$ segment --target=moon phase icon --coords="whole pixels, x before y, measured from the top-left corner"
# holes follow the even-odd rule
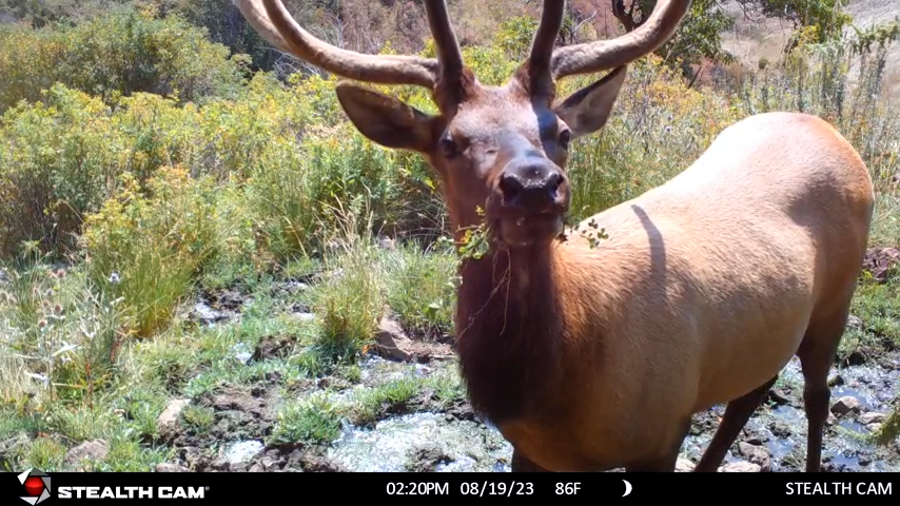
[[[632,491],[632,486],[629,481],[625,480],[623,480],[623,482],[625,486],[625,492],[622,497],[624,497],[629,496]]]

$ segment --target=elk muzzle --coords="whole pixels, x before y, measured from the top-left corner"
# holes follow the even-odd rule
[[[564,180],[562,173],[550,164],[544,163],[534,163],[509,167],[501,176],[498,185],[503,198],[503,206],[507,208],[519,207],[524,213],[542,214],[556,206],[559,200],[559,189]]]
[[[502,170],[496,180],[493,205],[489,207],[497,211],[493,213],[499,221],[499,236],[502,241],[511,245],[527,245],[551,240],[562,231],[564,218],[569,205],[568,179],[563,170],[549,159],[536,155],[513,158]]]

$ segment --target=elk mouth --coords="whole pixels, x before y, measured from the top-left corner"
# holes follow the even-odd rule
[[[554,209],[540,212],[527,214],[521,213],[503,215],[494,220],[494,226],[495,234],[501,245],[512,247],[525,247],[548,243],[559,236],[564,231],[565,219],[565,213],[560,210]]]

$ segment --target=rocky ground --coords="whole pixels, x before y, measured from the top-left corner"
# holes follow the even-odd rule
[[[421,342],[406,336],[396,321],[384,319],[377,344],[353,375],[342,375],[288,384],[277,370],[256,382],[222,388],[195,398],[173,399],[157,420],[168,446],[177,450],[175,458],[156,467],[162,471],[508,471],[512,449],[495,430],[482,424],[473,414],[459,391],[454,358],[449,343]],[[851,351],[831,375],[832,403],[824,447],[824,469],[833,472],[900,471],[900,442],[882,449],[869,444],[866,438],[883,423],[900,386],[900,351],[892,346],[874,347],[863,345]],[[721,471],[770,472],[803,470],[807,428],[802,406],[802,377],[796,357],[787,367],[764,405],[752,418],[727,457]],[[346,418],[320,443],[267,443],[284,401],[319,396],[333,406],[359,404],[374,406],[360,423]],[[679,471],[690,470],[712,437],[725,407],[718,407],[696,417],[691,433],[683,447]],[[225,291],[195,304],[194,317],[207,325],[220,325],[239,317],[244,294]],[[233,356],[246,367],[291,354],[293,341],[275,336],[261,340],[254,349],[234,347]],[[887,282],[888,268],[900,258],[896,249],[879,249],[868,255],[866,267],[879,282]],[[207,430],[197,431],[179,415],[192,406],[202,407],[208,414]],[[305,306],[293,306],[298,319],[315,319]],[[862,330],[867,324],[854,315],[849,320],[850,330]],[[443,387],[452,393],[440,396]],[[364,399],[379,398],[375,404]]]
[[[346,424],[331,445],[312,447],[291,444],[266,446],[262,441],[271,430],[279,400],[274,388],[264,383],[251,387],[229,389],[196,401],[215,410],[215,423],[211,432],[196,436],[175,423],[179,411],[189,402],[174,400],[159,421],[173,427],[169,444],[178,449],[178,459],[158,466],[157,471],[260,471],[283,470],[330,471],[509,471],[511,448],[496,431],[478,422],[464,402],[447,410],[429,409],[428,399],[420,399],[411,406],[404,406],[368,427]],[[832,376],[834,401],[825,443],[824,466],[827,471],[900,471],[900,454],[897,447],[876,450],[861,439],[882,423],[900,381],[900,353],[894,353],[844,368]],[[723,471],[754,472],[802,470],[805,451],[805,416],[802,410],[802,379],[797,362],[792,360],[779,385],[770,395],[769,403],[753,417],[723,466]],[[376,386],[394,377],[432,375],[436,369],[453,367],[452,362],[405,364],[373,356],[362,365],[365,380]],[[714,409],[697,417],[679,463],[679,470],[690,470],[713,435],[723,410]]]
[[[410,408],[400,409],[369,427],[345,425],[331,445],[310,448],[303,445],[265,445],[263,441],[274,421],[275,406],[280,402],[264,384],[249,388],[239,388],[201,399],[199,403],[214,408],[216,422],[211,433],[198,436],[176,427],[170,444],[179,449],[178,459],[157,467],[157,471],[262,471],[285,470],[300,471],[509,471],[511,448],[496,431],[481,424],[463,404],[447,411],[430,410],[426,400]],[[872,471],[900,471],[900,454],[897,447],[876,450],[860,439],[879,426],[900,381],[900,352],[871,362],[847,367],[832,377],[834,400],[825,443],[824,469],[837,472]],[[801,403],[802,381],[797,362],[792,362],[786,371],[781,386],[770,394],[769,404],[752,418],[736,446],[727,457],[722,471],[743,472],[793,471],[802,470],[805,451],[805,419]],[[689,471],[714,433],[723,409],[714,409],[697,417],[691,434],[685,444],[678,470]],[[368,376],[382,376],[377,382],[400,375],[426,375],[434,372],[431,367],[396,364],[373,356],[363,367]],[[173,420],[183,402],[174,401],[161,421]]]
[[[202,295],[193,306],[188,319],[197,326],[185,341],[149,343],[136,356],[154,370],[155,385],[143,380],[89,413],[76,413],[57,425],[69,435],[138,430],[144,437],[138,448],[87,436],[62,451],[61,463],[45,457],[49,470],[84,469],[130,470],[155,470],[160,472],[255,471],[357,472],[362,471],[509,471],[511,447],[495,430],[479,421],[466,402],[449,338],[408,337],[394,317],[384,317],[375,341],[362,361],[322,374],[309,374],[302,329],[319,319],[300,296],[314,280],[278,281],[264,292],[285,302],[282,314],[249,315],[262,292],[251,294],[232,287]],[[900,251],[889,248],[870,251],[865,264],[875,283],[860,293],[859,315],[850,317],[842,358],[830,377],[832,404],[824,443],[823,468],[831,472],[900,471],[900,439],[879,448],[867,438],[884,423],[900,388],[900,349],[888,334],[898,329],[897,301],[879,290],[895,282],[892,267],[900,262]],[[728,472],[777,472],[803,470],[807,430],[802,403],[803,377],[796,359],[789,363],[764,404],[753,416],[719,469]],[[696,416],[691,433],[683,445],[678,471],[689,471],[698,460],[717,427],[725,407],[720,406]],[[0,462],[13,461],[30,445],[31,463],[54,447],[38,448],[24,436],[0,442]],[[300,326],[289,332],[280,325],[264,326],[282,316]],[[151,404],[151,391],[167,392]]]

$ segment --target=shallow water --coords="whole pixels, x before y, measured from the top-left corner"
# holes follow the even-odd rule
[[[464,471],[508,472],[512,450],[495,429],[476,422],[463,421],[438,413],[428,412],[393,417],[380,421],[372,430],[346,426],[327,456],[349,471],[390,471],[397,472],[427,470],[451,472]],[[862,365],[839,371],[842,383],[832,388],[832,403],[844,396],[852,396],[861,403],[859,413],[838,417],[834,428],[826,433],[822,462],[835,471],[900,471],[898,459],[880,460],[874,455],[875,451],[858,438],[871,432],[857,420],[858,415],[867,412],[887,412],[900,384],[900,372]],[[798,361],[795,357],[782,372],[782,381],[789,386],[791,403],[767,408],[762,406],[748,422],[742,439],[760,439],[770,458],[772,471],[790,471],[800,469],[805,465],[806,437],[807,426],[801,400],[803,379]],[[361,364],[362,382],[370,385],[380,383],[406,375],[428,374],[427,366],[401,364],[373,357]],[[715,426],[687,438],[682,449],[682,457],[696,462],[708,444],[715,430]],[[724,463],[747,460],[738,453],[735,445],[726,457]],[[711,415],[721,417],[724,413],[724,406],[717,406],[710,411]]]
[[[413,470],[421,466],[432,467],[437,471],[505,471],[513,449],[496,431],[475,422],[461,421],[440,413],[416,413],[388,419],[378,422],[374,429],[363,429],[347,426],[328,454],[329,458],[350,471],[363,472],[403,472]]]
[[[248,462],[265,447],[262,442],[254,440],[242,441],[231,444],[226,447],[224,457],[226,461],[232,464],[238,464]]]

